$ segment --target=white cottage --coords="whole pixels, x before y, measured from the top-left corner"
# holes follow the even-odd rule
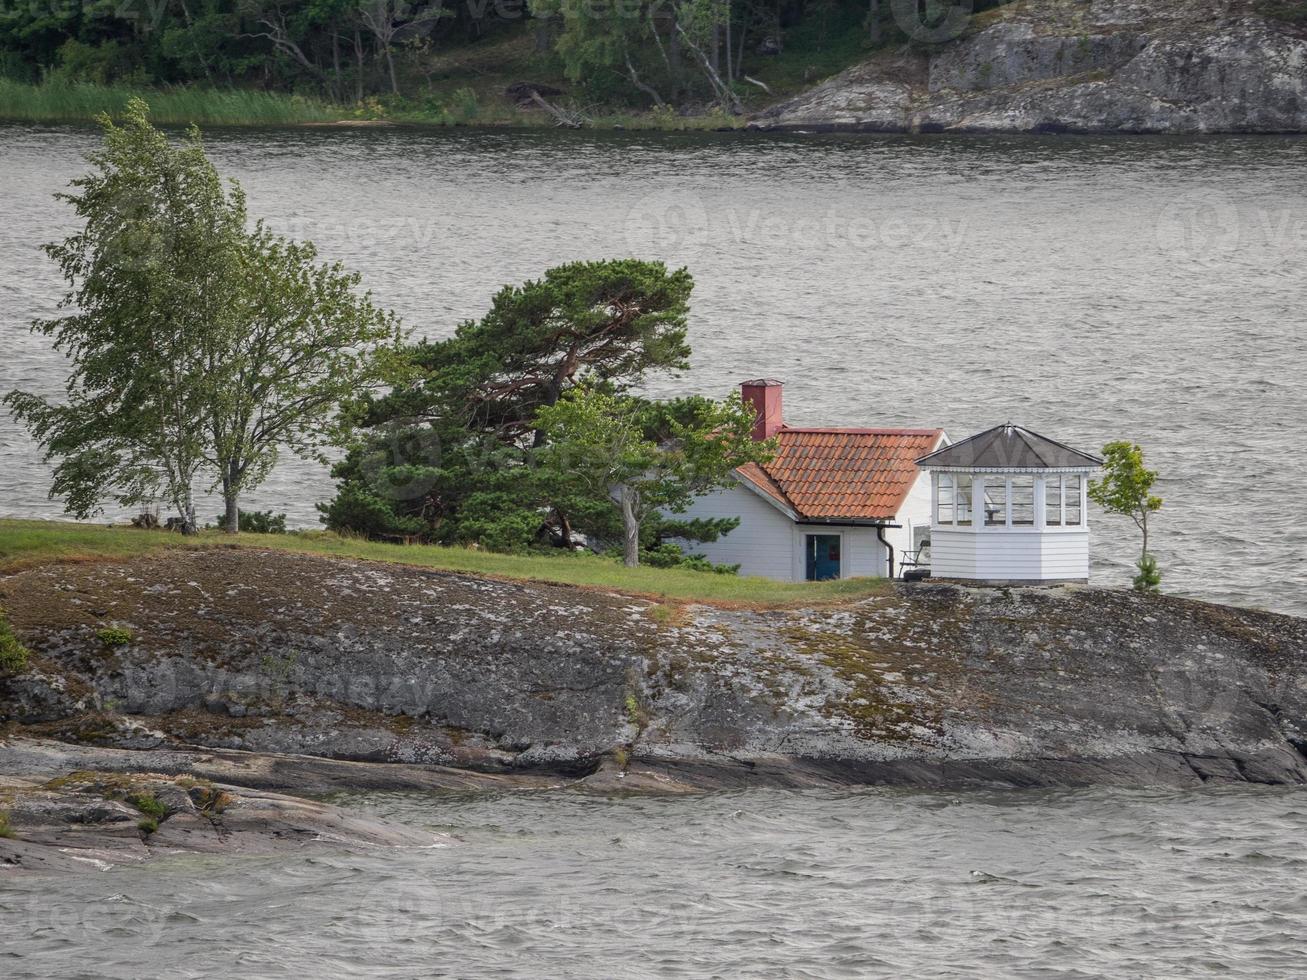
[[[1099,458],[1009,423],[983,432],[919,458],[916,463],[931,475],[932,507],[929,562],[932,577],[1015,584],[1088,581],[1089,571],[1089,536],[1086,501],[1087,477],[1103,463]]]
[[[716,563],[739,564],[741,574],[790,581],[894,575],[897,570],[896,556],[916,547],[930,533],[931,509],[929,480],[916,464],[917,458],[947,444],[943,429],[821,427],[797,429],[783,422],[781,381],[762,379],[742,383],[741,395],[756,408],[755,439],[778,439],[778,453],[767,466],[747,465],[735,471],[735,486],[698,497],[683,517],[694,518],[740,517],[740,526],[713,543],[694,543],[691,548]]]

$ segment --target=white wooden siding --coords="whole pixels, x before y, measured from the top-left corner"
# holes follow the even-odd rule
[[[667,515],[672,519],[740,517],[740,525],[715,542],[679,542],[688,552],[705,555],[711,562],[722,564],[740,564],[740,575],[756,575],[783,581],[794,581],[794,561],[793,522],[776,508],[745,487],[738,485],[729,489],[714,491],[696,498],[685,513]]]
[[[841,525],[798,524],[751,489],[738,485],[697,497],[684,514],[667,516],[677,519],[736,517],[741,518],[739,527],[714,542],[677,542],[690,553],[701,554],[714,563],[740,565],[740,575],[755,575],[782,581],[803,581],[806,577],[806,536],[810,534],[835,534],[841,537],[841,578],[887,575],[886,551],[873,527]],[[929,512],[928,484],[921,520],[927,520]],[[887,540],[894,529],[886,529]]]
[[[884,532],[885,539],[895,548],[895,575],[899,574],[900,568],[898,563],[905,552],[912,549],[913,533],[914,528],[930,527],[932,516],[932,486],[929,474],[921,472],[909,491],[893,522],[902,527],[886,528]],[[878,574],[886,574],[883,569]]]
[[[933,577],[1009,581],[1072,580],[1087,579],[1089,574],[1088,545],[1088,529],[1033,530],[1006,528],[996,529],[952,528],[937,526],[932,531],[930,567]]]

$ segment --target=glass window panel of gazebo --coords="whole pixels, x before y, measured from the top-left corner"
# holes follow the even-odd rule
[[[1069,526],[1082,524],[1082,477],[1078,475],[1067,475],[1064,479],[1065,524]]]
[[[940,473],[937,477],[937,488],[936,495],[937,503],[936,524],[953,524],[954,520],[953,475]]]
[[[1049,475],[1045,480],[1045,525],[1050,526],[1060,526],[1062,522],[1061,507],[1061,477],[1057,475]]]
[[[971,476],[957,476],[956,481],[956,508],[957,526],[972,526],[972,495],[973,489]]]
[[[1006,481],[1002,478],[989,477],[985,481],[984,490],[985,522],[986,526],[1003,526],[1007,524],[1006,505]]]
[[[1011,477],[1010,484],[1012,519],[1013,526],[1034,526],[1034,478],[1032,474]]]

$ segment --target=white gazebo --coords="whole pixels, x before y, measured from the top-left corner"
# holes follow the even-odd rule
[[[931,577],[1003,584],[1087,582],[1089,575],[1089,533],[1087,523],[1086,492],[1089,475],[1103,463],[1100,459],[1010,423],[995,427],[917,459],[918,466],[931,474],[932,500],[930,571]]]

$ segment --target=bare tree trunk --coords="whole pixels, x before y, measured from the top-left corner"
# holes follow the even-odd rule
[[[391,46],[387,44],[384,50],[393,94],[398,95],[401,93],[398,85],[396,71]]]
[[[734,81],[735,77],[734,64],[732,58],[733,50],[731,26],[731,8],[729,0],[727,0],[724,27],[724,46],[726,61],[726,78],[728,82]]]
[[[342,76],[340,56],[340,35],[333,31],[332,36],[332,53],[334,78],[333,87],[333,100],[339,103],[343,98]]]
[[[740,27],[735,64],[735,71],[737,79],[743,75],[742,68],[745,46],[745,42],[748,32],[748,24],[746,20]]]
[[[194,35],[194,24],[187,3],[183,0],[181,5],[188,32],[191,37],[193,49],[202,66],[205,76],[211,86],[214,81],[208,60],[204,55]]]
[[[669,66],[675,81],[678,96],[683,82],[682,48],[678,22],[673,15],[668,46]]]
[[[738,98],[730,87],[722,81],[721,77],[714,68],[700,46],[683,29],[678,23],[677,28],[680,35],[699,61],[723,106],[729,110],[737,114],[743,110]]]
[[[361,102],[364,94],[365,57],[359,30],[356,28],[354,35],[354,45],[357,65],[356,86],[356,101]]]
[[[639,493],[627,485],[622,485],[619,490],[624,532],[624,566],[636,568],[639,564],[639,543],[640,523],[638,517]]]
[[[630,59],[629,53],[625,58],[629,80],[640,90],[650,97],[654,102],[656,107],[660,109],[664,108],[666,104],[657,91],[651,86],[642,81]]]

